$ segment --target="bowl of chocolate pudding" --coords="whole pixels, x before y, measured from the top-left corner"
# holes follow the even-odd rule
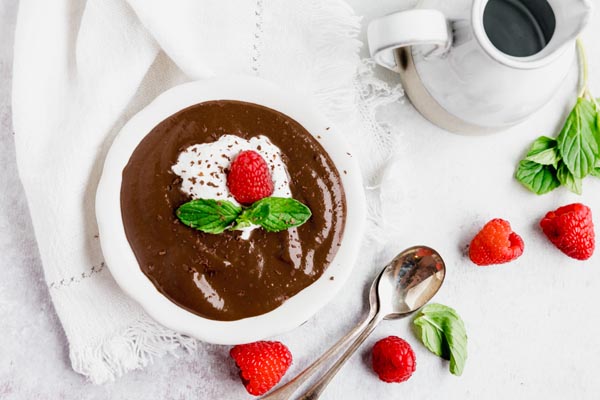
[[[115,139],[107,155],[96,195],[96,212],[101,244],[106,263],[119,286],[157,321],[174,330],[211,343],[234,344],[256,341],[291,330],[306,321],[331,300],[349,278],[360,247],[365,224],[366,208],[359,167],[343,137],[312,105],[310,99],[258,78],[232,77],[192,82],[175,87],[160,95],[126,124]]]

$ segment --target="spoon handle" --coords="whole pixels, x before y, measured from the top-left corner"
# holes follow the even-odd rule
[[[339,353],[349,342],[357,337],[372,321],[375,315],[375,311],[372,309],[367,317],[337,342],[320,357],[298,375],[287,383],[269,394],[261,398],[260,400],[289,400],[295,391],[296,391],[310,378],[316,373],[321,366],[329,361],[333,357]]]
[[[300,397],[299,400],[317,400],[324,391],[329,383],[345,363],[354,353],[365,340],[370,335],[377,325],[383,318],[380,317],[381,314],[377,314],[367,325],[363,331],[344,353],[330,368],[323,376]]]

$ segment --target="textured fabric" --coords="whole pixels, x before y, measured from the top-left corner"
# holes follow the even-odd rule
[[[49,2],[22,0],[20,6],[16,35],[13,98],[15,137],[19,170],[27,196],[47,280],[54,304],[68,339],[73,368],[98,384],[112,379],[129,370],[142,367],[156,356],[174,352],[179,348],[192,349],[197,345],[194,340],[166,329],[149,318],[140,307],[121,292],[105,266],[99,243],[94,212],[94,196],[104,157],[114,137],[126,120],[164,90],[178,83],[220,75],[241,74],[256,75],[303,92],[344,132],[359,158],[367,182],[374,182],[390,148],[388,135],[373,121],[374,108],[383,102],[395,100],[401,95],[372,77],[370,64],[361,64],[358,56],[360,20],[342,0],[279,1],[185,0],[170,2],[151,0],[56,0]],[[371,214],[375,215],[379,207],[376,197],[369,202]]]

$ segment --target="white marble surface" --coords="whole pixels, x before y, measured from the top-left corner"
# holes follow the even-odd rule
[[[457,378],[447,373],[447,365],[422,348],[410,332],[408,321],[387,322],[379,328],[333,382],[324,398],[497,399],[596,399],[600,390],[600,253],[585,263],[572,261],[551,247],[537,228],[537,222],[546,211],[572,201],[584,201],[596,212],[595,221],[600,227],[600,180],[586,180],[582,198],[561,190],[540,198],[525,192],[512,178],[513,170],[531,140],[541,134],[553,134],[572,105],[576,77],[574,72],[551,103],[523,124],[499,135],[472,138],[449,134],[426,123],[406,101],[383,110],[381,118],[391,125],[397,144],[397,167],[406,172],[394,196],[403,211],[397,221],[389,221],[390,235],[380,263],[403,248],[416,243],[430,244],[443,254],[448,264],[448,277],[436,300],[455,307],[463,316],[469,333],[469,359],[463,377]],[[93,386],[70,369],[66,341],[48,295],[23,192],[16,171],[10,112],[10,86],[13,33],[17,4],[15,0],[0,1],[0,205],[0,391],[0,399],[223,399],[246,398],[227,355],[227,347],[201,345],[196,353],[161,359],[145,370],[130,373],[116,382],[101,386]],[[298,372],[359,319],[366,285],[375,272],[356,266],[356,278],[349,283],[343,297],[324,308],[314,319],[278,339],[288,344],[296,360],[287,378]],[[526,241],[526,252],[518,261],[505,266],[483,269],[474,267],[463,255],[465,245],[481,224],[493,217],[507,218]],[[417,371],[409,381],[400,385],[383,384],[370,372],[368,349],[376,340],[392,333],[410,340],[417,354]],[[350,0],[358,13],[366,19],[411,5],[413,0]],[[597,13],[585,36],[590,55],[593,88],[600,96],[600,49],[594,39],[600,36],[600,18]],[[395,75],[381,72],[385,79],[395,81]]]

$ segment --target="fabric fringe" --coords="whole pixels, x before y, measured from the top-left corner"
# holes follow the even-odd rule
[[[144,315],[133,324],[122,331],[116,332],[111,336],[106,338],[96,345],[87,347],[79,351],[71,352],[70,359],[74,370],[88,377],[92,383],[100,384],[112,381],[129,371],[145,367],[155,358],[170,354],[177,357],[180,349],[187,351],[195,350],[197,346],[197,341],[187,336],[176,333],[160,325]]]
[[[369,222],[366,237],[368,245],[375,248],[385,242],[384,220],[379,187],[379,183],[392,156],[395,145],[394,136],[389,125],[377,121],[377,112],[383,107],[399,101],[404,95],[404,91],[400,84],[392,86],[376,77],[374,73],[375,63],[372,59],[362,59],[358,68],[355,81],[355,89],[358,93],[360,98],[358,102],[359,111],[365,128],[372,133],[372,140],[369,144],[370,148],[367,152],[372,156],[366,161],[371,164],[366,168],[368,172],[365,177],[365,190],[367,201],[367,217]]]
[[[310,4],[313,26],[323,27],[320,33],[314,60],[324,60],[316,65],[315,77],[318,81],[319,90],[314,94],[321,106],[333,121],[351,121],[355,124],[362,124],[365,131],[370,135],[368,156],[361,159],[368,198],[368,217],[377,227],[381,219],[381,208],[378,194],[373,193],[382,174],[382,167],[387,164],[394,146],[390,127],[378,122],[376,116],[378,109],[399,100],[405,95],[401,85],[391,86],[374,75],[375,63],[372,59],[360,59],[359,52],[363,43],[357,38],[360,32],[362,17],[356,16],[350,6],[344,0],[330,1],[314,0]],[[338,43],[346,43],[339,47]],[[339,62],[332,63],[331,59]]]
[[[368,221],[365,246],[377,252],[385,241],[379,183],[393,153],[395,142],[391,127],[378,121],[377,114],[380,109],[403,98],[404,90],[400,84],[392,86],[375,76],[375,62],[371,59],[360,59],[359,53],[363,44],[358,38],[361,28],[362,17],[356,16],[350,6],[343,0],[330,1],[314,0],[307,5],[311,11],[313,26],[321,28],[314,60],[323,60],[315,66],[316,70],[315,77],[318,89],[314,94],[322,109],[332,121],[346,121],[343,128],[358,131],[358,135],[366,135],[369,139],[355,138],[355,147],[362,147],[357,152],[361,155],[360,160],[365,186],[365,192],[367,200],[367,215]],[[345,42],[345,46],[338,45]]]
[[[374,75],[375,62],[371,59],[363,59],[359,65],[356,76],[355,82],[355,86],[360,98],[358,105],[362,119],[367,128],[372,132],[375,139],[372,144],[374,148],[375,152],[371,152],[372,155],[371,160],[377,162],[370,165],[367,183],[369,189],[376,186],[381,177],[382,171],[382,167],[387,164],[392,154],[395,142],[390,126],[377,120],[377,112],[383,107],[399,101],[404,95],[404,90],[400,84],[392,86],[378,78]]]
[[[312,26],[321,27],[316,40],[316,51],[314,55],[314,61],[319,60],[314,67],[313,77],[317,82],[314,86],[319,88],[313,95],[331,120],[344,120],[346,115],[353,112],[356,107],[356,94],[351,84],[356,73],[356,66],[359,62],[359,53],[362,43],[357,37],[361,29],[361,17],[355,15],[349,5],[342,0],[329,1],[313,0],[308,5],[310,12]],[[344,43],[343,47],[338,45]]]
[[[375,62],[371,59],[363,59],[359,65],[355,81],[355,86],[360,98],[358,105],[363,122],[368,130],[374,134],[370,152],[373,156],[369,158],[370,164],[367,168],[369,174],[365,177],[366,185],[365,189],[367,200],[367,217],[369,221],[369,228],[367,232],[367,239],[379,243],[383,243],[384,235],[382,221],[383,221],[379,183],[392,156],[395,142],[390,126],[377,121],[377,112],[383,107],[398,101],[405,95],[401,85],[392,86],[374,76]]]

